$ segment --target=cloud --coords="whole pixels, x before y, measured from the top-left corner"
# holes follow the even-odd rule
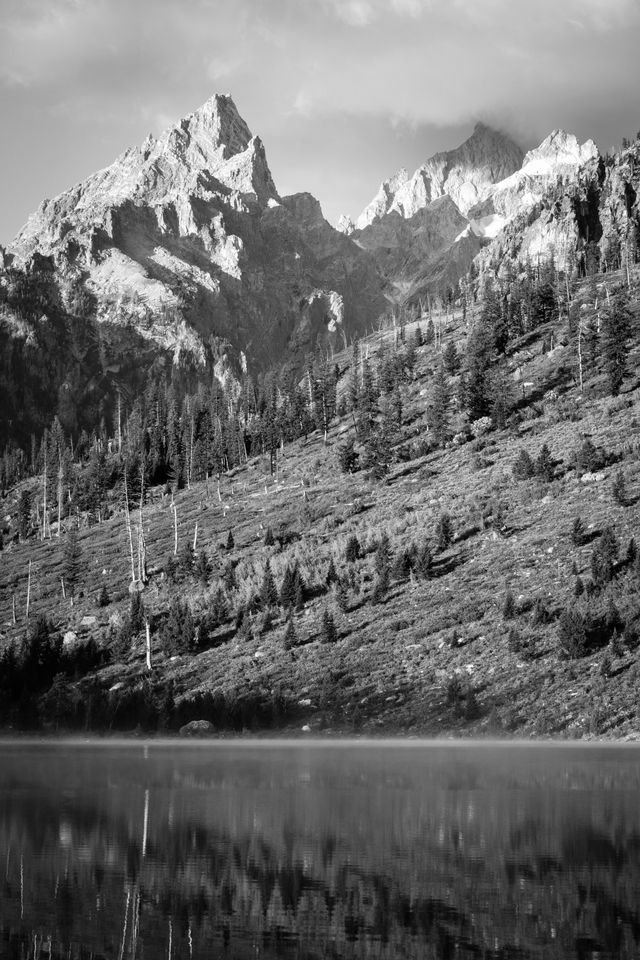
[[[369,180],[373,184],[392,171],[378,169],[391,158],[390,138],[408,148],[421,136],[426,157],[439,129],[455,130],[480,118],[531,141],[562,125],[608,144],[618,124],[618,138],[636,130],[640,61],[636,49],[640,26],[639,0],[263,0],[55,0],[0,0],[0,100],[5,138],[14,151],[40,150],[43,136],[64,139],[68,154],[95,163],[87,144],[105,139],[103,163],[168,120],[189,113],[216,91],[231,93],[250,127],[264,139],[269,157],[278,156],[279,176],[302,187],[306,170],[328,171],[322,189],[328,197],[342,188],[337,181],[342,163],[344,183]],[[4,172],[14,163],[0,153],[0,209],[11,209],[16,191]],[[349,153],[362,167],[355,176],[345,169],[343,118],[354,134]],[[29,131],[27,116],[49,117],[50,129]],[[357,133],[376,141],[376,149],[357,148]],[[64,167],[59,188],[66,186]],[[339,125],[343,143],[333,132]]]

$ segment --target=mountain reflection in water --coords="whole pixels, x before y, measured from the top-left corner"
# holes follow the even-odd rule
[[[495,959],[640,957],[640,749],[614,747],[382,744],[227,744],[22,744],[0,746],[0,956],[4,958],[244,958],[487,958]]]

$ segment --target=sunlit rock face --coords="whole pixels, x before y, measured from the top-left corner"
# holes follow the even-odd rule
[[[245,353],[250,366],[264,367],[275,361],[292,342],[310,349],[330,330],[307,328],[306,299],[317,289],[344,298],[343,327],[352,332],[362,329],[385,309],[386,303],[375,265],[350,239],[325,222],[318,202],[308,194],[281,198],[272,178],[261,139],[253,135],[229,96],[217,95],[156,138],[149,136],[140,147],[129,149],[112,164],[52,200],[44,201],[20,232],[8,251],[14,267],[32,269],[35,256],[48,257],[58,285],[67,302],[85,293],[98,321],[135,327],[146,338],[171,351],[176,359],[186,355],[201,363],[223,343]]]

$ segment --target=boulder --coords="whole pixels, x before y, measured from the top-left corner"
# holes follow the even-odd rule
[[[199,737],[212,735],[215,731],[214,725],[205,719],[191,721],[180,728],[179,733],[180,737]]]

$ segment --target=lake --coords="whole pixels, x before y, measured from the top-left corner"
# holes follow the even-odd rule
[[[4,958],[231,958],[475,958],[485,960],[640,958],[640,749],[634,746],[373,742],[341,743],[224,741],[217,743],[0,743],[0,956]]]

